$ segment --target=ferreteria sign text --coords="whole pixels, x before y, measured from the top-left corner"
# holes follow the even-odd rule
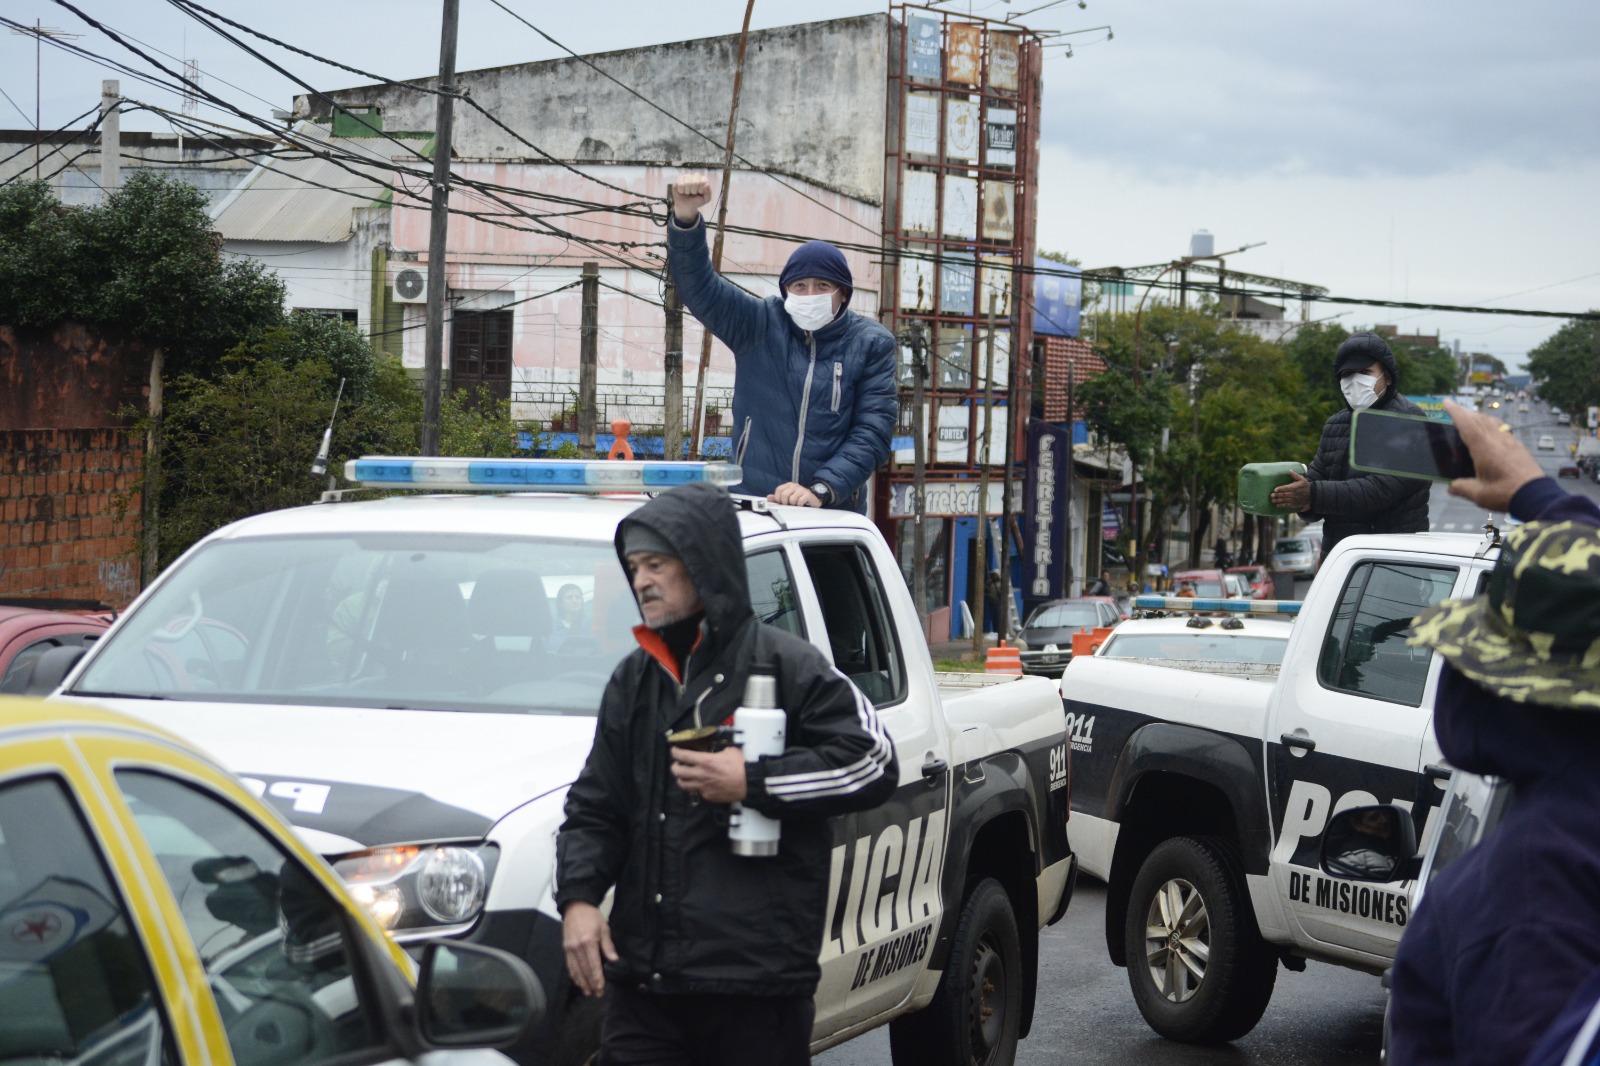
[[[954,482],[928,482],[925,486],[925,514],[932,516],[972,516],[978,514],[979,482],[975,480]],[[914,487],[909,481],[891,485],[890,517],[903,518],[915,516]],[[993,479],[988,486],[987,514],[992,518],[998,518],[1003,510],[1002,482]],[[1021,483],[1013,483],[1013,510],[1021,510]]]

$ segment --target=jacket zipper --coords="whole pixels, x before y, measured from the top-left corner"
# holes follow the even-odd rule
[[[836,361],[834,367],[831,412],[838,413],[841,397],[842,362]]]
[[[750,435],[754,416],[747,416],[734,453],[734,463],[742,466]]]
[[[807,336],[810,354],[810,359],[802,396],[802,402],[799,415],[797,441],[793,454],[792,463],[791,482],[799,483],[801,478],[800,471],[800,462],[805,439],[805,433],[809,408],[810,390],[813,384],[816,359],[816,349],[814,335],[808,332]]]

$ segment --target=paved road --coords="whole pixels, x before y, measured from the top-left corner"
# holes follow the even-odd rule
[[[1527,413],[1517,412],[1517,401],[1508,401],[1501,410],[1487,412],[1504,418],[1532,451],[1541,436],[1550,435],[1556,447],[1552,452],[1533,451],[1548,475],[1555,476],[1561,463],[1572,461],[1569,446],[1577,440],[1579,431],[1570,426],[1560,426],[1542,403],[1531,401]],[[1442,483],[1435,486],[1430,497],[1430,525],[1435,532],[1473,532],[1480,531],[1488,514],[1469,502],[1449,495]],[[1589,480],[1567,478],[1559,482],[1569,491],[1583,494],[1600,502],[1600,486]],[[1502,529],[1508,528],[1502,515],[1495,520]]]
[[[1112,965],[1106,956],[1103,933],[1104,893],[1100,883],[1084,879],[1064,920],[1044,932],[1041,947],[1041,982],[1034,1033],[1019,1046],[1018,1066],[1098,1066],[1375,1066],[1378,1060],[1385,995],[1375,976],[1312,962],[1302,974],[1280,969],[1273,1001],[1258,1028],[1234,1044],[1211,1047],[1182,1046],[1160,1038],[1145,1025],[1131,998],[1125,971]],[[887,1066],[891,1062],[886,1028],[880,1029],[816,1057],[816,1066]]]

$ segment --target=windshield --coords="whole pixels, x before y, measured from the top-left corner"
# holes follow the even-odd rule
[[[1098,653],[1102,656],[1116,658],[1167,659],[1229,663],[1281,665],[1288,639],[1249,635],[1228,636],[1199,633],[1172,633],[1168,634],[1115,634]]]
[[[1276,550],[1281,553],[1305,552],[1309,550],[1308,542],[1306,540],[1297,538],[1291,538],[1278,541]]]
[[[71,690],[74,694],[337,706],[595,715],[602,690],[619,659],[637,646],[630,632],[640,619],[611,542],[386,532],[372,535],[218,540],[191,554],[103,646]]]
[[[1223,598],[1225,594],[1222,583],[1214,579],[1201,579],[1179,578],[1174,580],[1180,591],[1185,588],[1192,589],[1199,598]]]
[[[1093,604],[1055,604],[1042,607],[1026,622],[1025,627],[1029,629],[1075,627],[1095,627],[1100,625],[1100,615]]]

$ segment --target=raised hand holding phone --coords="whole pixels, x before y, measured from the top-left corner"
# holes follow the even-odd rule
[[[1352,469],[1429,480],[1448,481],[1475,476],[1473,456],[1455,425],[1421,416],[1364,409],[1356,411],[1352,419],[1350,446],[1350,465]]]

